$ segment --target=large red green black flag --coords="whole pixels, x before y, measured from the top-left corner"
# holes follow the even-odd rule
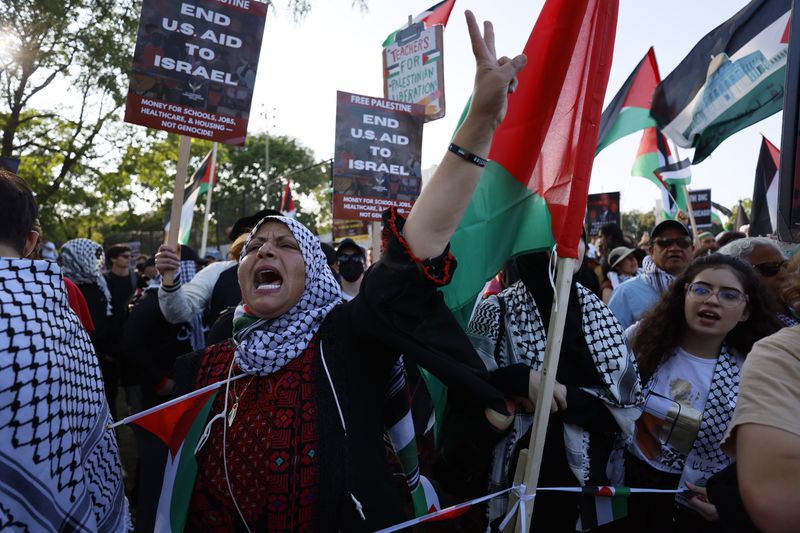
[[[727,137],[781,110],[783,104],[784,84],[788,51],[788,30],[791,0],[753,0],[731,18],[703,37],[686,57],[657,88],[653,97],[651,114],[662,131],[681,147],[695,147],[693,165],[703,160]]]
[[[786,83],[786,92],[783,118],[778,190],[778,201],[776,221],[777,225],[776,230],[779,238],[784,241],[800,242],[800,51],[800,17],[794,17],[792,22]],[[798,0],[794,0],[793,5],[798,6]]]
[[[780,150],[762,135],[762,141],[756,169],[750,219],[749,236],[762,236],[776,233],[777,224],[778,188],[779,178],[778,174],[780,155]]]
[[[489,155],[490,159],[463,218],[451,241],[452,249],[461,264],[449,286],[443,289],[448,306],[463,323],[467,321],[476,298],[486,281],[495,275],[509,258],[528,251],[549,248],[555,241],[560,257],[576,257],[587,201],[589,182],[597,139],[599,122],[612,59],[618,6],[617,0],[547,0],[525,47],[528,63],[520,73],[518,90],[509,97],[507,115],[495,133]]]
[[[596,154],[615,141],[627,135],[646,128],[655,126],[655,121],[650,115],[650,109],[654,91],[661,80],[653,48],[651,47],[627,79],[612,101],[602,113],[596,150]]]

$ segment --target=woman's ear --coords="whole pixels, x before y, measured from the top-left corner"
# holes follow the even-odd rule
[[[30,256],[34,251],[39,240],[40,234],[36,231],[31,229],[26,237],[25,244],[24,244],[22,257],[26,258]]]
[[[751,314],[750,306],[748,305],[747,305],[739,321],[740,322],[744,322],[748,320]]]

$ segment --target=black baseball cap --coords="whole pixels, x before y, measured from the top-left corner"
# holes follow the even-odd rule
[[[233,225],[227,236],[232,243],[241,234],[250,232],[255,225],[262,219],[267,216],[282,216],[282,213],[273,209],[264,209],[254,214],[238,219]]]
[[[657,237],[661,233],[668,229],[673,228],[679,230],[687,236],[691,237],[691,234],[689,230],[685,225],[678,221],[672,219],[668,219],[661,222],[654,227],[651,233],[651,240]]]
[[[346,238],[340,242],[336,252],[337,257],[343,255],[343,250],[346,248],[351,248],[357,251],[360,255],[365,255],[365,250],[360,246],[352,239]]]

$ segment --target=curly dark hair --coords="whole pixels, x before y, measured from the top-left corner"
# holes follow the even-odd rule
[[[719,254],[713,254],[695,259],[684,273],[677,278],[655,307],[645,314],[638,326],[632,342],[643,384],[647,382],[663,359],[671,355],[677,347],[684,335],[687,328],[684,309],[686,288],[700,272],[709,269],[726,268],[733,272],[742,285],[748,298],[747,306],[750,314],[746,321],[738,323],[725,337],[726,344],[744,356],[749,352],[755,342],[777,331],[781,326],[777,319],[769,309],[765,295],[767,291],[750,265],[736,258]]]

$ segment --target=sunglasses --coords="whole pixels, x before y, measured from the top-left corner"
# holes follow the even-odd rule
[[[734,307],[738,305],[742,302],[748,300],[748,296],[736,289],[730,288],[712,289],[710,286],[703,283],[696,282],[687,285],[686,290],[687,296],[698,301],[706,301],[714,294],[722,307]]]
[[[683,249],[691,248],[692,242],[691,238],[687,237],[682,237],[680,238],[658,238],[654,239],[654,243],[663,248],[668,248],[675,245]]]
[[[787,259],[782,261],[778,261],[761,263],[757,265],[753,265],[753,268],[760,274],[765,277],[774,277],[779,273],[781,269],[785,268],[787,264]]]
[[[343,255],[338,258],[339,263],[356,262],[362,262],[364,256],[360,254],[356,254],[352,255]]]

